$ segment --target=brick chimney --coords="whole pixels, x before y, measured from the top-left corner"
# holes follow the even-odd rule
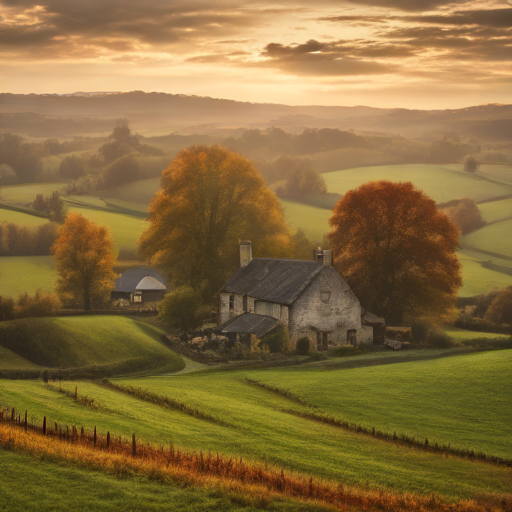
[[[252,248],[251,241],[245,240],[241,240],[239,241],[240,253],[240,266],[243,267],[250,263],[252,259]]]
[[[321,247],[316,248],[318,249],[314,249],[313,254],[313,259],[318,263],[325,266],[333,266],[333,251],[331,250],[322,250]]]

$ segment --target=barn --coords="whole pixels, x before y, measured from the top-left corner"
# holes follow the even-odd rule
[[[370,323],[368,312],[362,310],[359,301],[348,285],[332,266],[332,251],[315,251],[315,260],[300,260],[273,258],[252,258],[249,242],[242,242],[241,249],[241,266],[219,293],[218,304],[218,331],[229,337],[236,336],[240,339],[253,335],[261,337],[269,333],[280,323],[285,324],[288,328],[293,349],[299,337],[308,336],[316,349],[321,350],[337,345],[373,342],[375,323],[384,321],[372,314]]]
[[[167,291],[167,286],[165,281],[161,275],[152,268],[145,266],[137,266],[129,269],[119,276],[115,282],[115,289],[111,294],[111,299],[125,299],[135,303],[142,303],[162,300]]]

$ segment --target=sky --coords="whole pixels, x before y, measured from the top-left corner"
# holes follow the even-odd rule
[[[0,91],[15,93],[72,93],[78,91],[125,91],[138,90],[298,105],[361,105],[426,109],[461,108],[472,105],[512,102],[512,0],[477,0],[448,2],[439,0],[287,0],[280,2],[260,1],[200,0],[0,0]]]

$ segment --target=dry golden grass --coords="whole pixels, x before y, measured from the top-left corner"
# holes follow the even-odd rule
[[[18,451],[47,460],[67,463],[116,475],[131,476],[140,475],[163,483],[170,482],[219,488],[225,491],[269,497],[283,496],[305,501],[313,501],[342,511],[355,510],[363,511],[382,510],[397,512],[500,512],[510,510],[512,503],[512,496],[497,496],[480,501],[468,500],[449,503],[433,495],[429,497],[380,491],[370,491],[344,485],[340,483],[316,480],[304,476],[287,474],[277,468],[245,463],[240,459],[227,458],[222,455],[184,452],[172,446],[168,448],[137,444],[134,436],[130,442],[109,434],[105,436],[88,433],[75,427],[64,429],[55,424],[53,429],[47,428],[46,417],[42,426],[30,425],[26,416],[18,415],[13,411],[0,411],[0,448]]]

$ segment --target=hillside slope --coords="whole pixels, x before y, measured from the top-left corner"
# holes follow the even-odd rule
[[[23,319],[0,323],[0,345],[33,363],[50,368],[102,367],[120,371],[137,371],[152,368],[165,367],[169,371],[176,371],[184,368],[185,364],[181,358],[160,343],[159,338],[161,331],[151,326],[126,317],[110,316],[79,316],[73,317]]]

